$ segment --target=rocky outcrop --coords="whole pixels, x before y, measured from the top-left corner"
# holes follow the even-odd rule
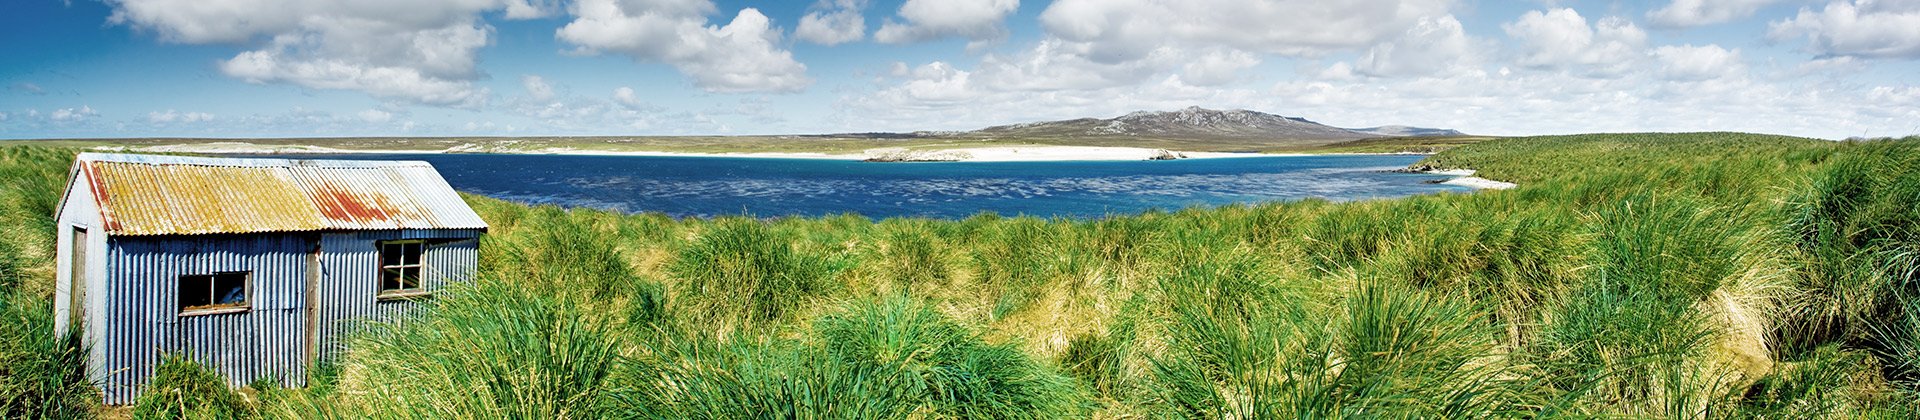
[[[972,158],[971,154],[964,151],[954,150],[917,150],[901,148],[869,149],[863,161],[868,162],[953,162],[966,160]]]
[[[1394,172],[1419,173],[1450,176],[1454,178],[1443,180],[1428,181],[1432,183],[1461,186],[1478,189],[1484,189],[1503,190],[1515,188],[1518,184],[1492,180],[1475,176],[1477,170],[1467,169],[1443,169],[1427,165],[1416,165],[1394,171]]]

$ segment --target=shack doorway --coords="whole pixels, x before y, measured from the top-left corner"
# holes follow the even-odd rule
[[[88,236],[87,231],[84,227],[74,226],[70,234],[70,251],[71,255],[68,273],[69,310],[67,327],[69,331],[84,331],[86,323],[86,301],[85,296],[87,288],[87,262]]]

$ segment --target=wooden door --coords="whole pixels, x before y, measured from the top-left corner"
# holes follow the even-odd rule
[[[75,226],[71,230],[70,263],[68,274],[69,298],[69,316],[67,326],[69,331],[85,331],[86,321],[86,294],[88,286],[87,276],[88,272],[87,263],[88,235],[85,227]]]

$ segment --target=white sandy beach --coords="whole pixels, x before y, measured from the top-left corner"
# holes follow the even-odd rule
[[[1425,171],[1425,173],[1452,176],[1456,177],[1441,183],[1443,184],[1461,186],[1478,189],[1486,189],[1503,190],[1515,188],[1518,184],[1492,180],[1475,176],[1477,171],[1469,169],[1449,169],[1451,170]]]
[[[1277,156],[1253,153],[1188,152],[1147,148],[1079,146],[997,146],[951,149],[872,149],[863,154],[862,158],[903,155],[911,160],[979,162],[1082,161],[1138,161],[1169,157],[1176,157],[1181,159],[1202,158]]]

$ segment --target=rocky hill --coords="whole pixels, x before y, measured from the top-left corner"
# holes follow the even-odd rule
[[[1393,137],[1430,137],[1453,136],[1462,136],[1467,135],[1457,130],[1433,128],[1415,127],[1399,125],[1390,125],[1377,127],[1348,129],[1353,131]]]
[[[1034,138],[1116,138],[1143,137],[1167,139],[1220,140],[1324,141],[1361,139],[1385,136],[1381,134],[1354,131],[1320,124],[1309,120],[1246,110],[1214,110],[1196,107],[1189,107],[1178,111],[1158,112],[1140,111],[1109,119],[1087,118],[996,126],[959,134],[968,137]]]

